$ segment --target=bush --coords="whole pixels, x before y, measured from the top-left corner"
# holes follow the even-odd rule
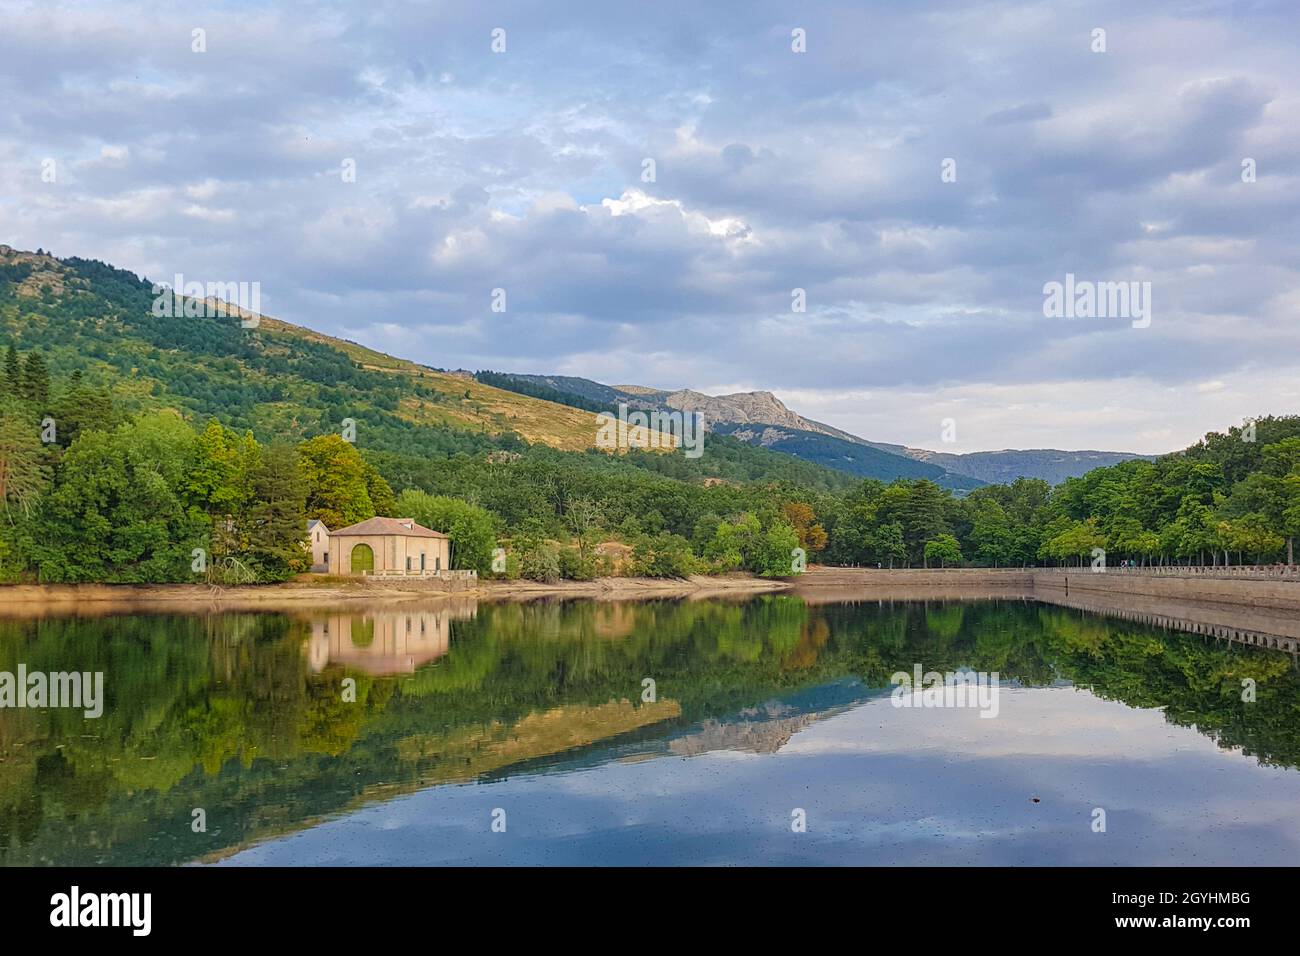
[[[690,542],[682,536],[669,533],[641,537],[633,549],[632,565],[636,574],[647,577],[666,578],[681,578],[695,573],[699,570],[698,563],[691,550]]]
[[[559,551],[559,566],[562,577],[566,579],[578,581],[590,581],[596,577],[595,563],[591,557],[583,554],[577,547],[565,547]]]
[[[760,576],[776,578],[790,576],[795,573],[793,568],[794,552],[798,545],[797,533],[791,526],[782,521],[774,521],[761,537],[754,550],[749,569]]]
[[[520,560],[521,573],[524,578],[543,583],[555,583],[561,579],[561,557],[559,547],[552,542],[541,542],[522,554]]]

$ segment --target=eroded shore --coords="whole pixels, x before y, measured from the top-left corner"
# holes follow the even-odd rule
[[[1266,613],[1271,617],[1300,621],[1300,582],[1259,579],[1216,579],[1201,575],[1167,576],[1030,569],[928,569],[891,570],[813,567],[796,580],[768,580],[745,574],[691,577],[683,579],[603,578],[588,582],[483,581],[474,583],[402,578],[355,580],[305,578],[282,584],[223,588],[195,585],[14,585],[0,587],[0,616],[29,617],[126,613],[181,613],[242,610],[298,610],[318,606],[357,606],[447,600],[522,601],[550,598],[578,598],[609,601],[666,598],[696,599],[742,597],[767,593],[790,593],[816,604],[858,600],[921,600],[1011,598],[1063,603],[1086,599],[1099,602],[1159,602],[1171,605],[1199,605]]]
[[[532,600],[551,596],[600,600],[631,600],[653,598],[701,599],[789,591],[790,583],[739,575],[695,576],[685,579],[603,578],[588,582],[564,581],[548,584],[526,581],[483,581],[468,587],[449,587],[447,582],[403,578],[343,582],[306,579],[273,585],[218,587],[198,585],[0,585],[0,616],[29,617],[163,612],[178,613],[250,610],[301,610],[314,606],[355,606],[447,600]]]

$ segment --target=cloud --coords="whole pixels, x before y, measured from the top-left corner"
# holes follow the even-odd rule
[[[1295,319],[1300,207],[1300,80],[1287,40],[1300,24],[1292,5],[1263,3],[1233,14],[1214,6],[1103,4],[1084,13],[1010,4],[970,8],[939,1],[862,10],[844,1],[796,12],[778,2],[671,3],[653,20],[607,4],[583,3],[562,15],[517,2],[486,9],[288,1],[268,7],[136,3],[11,4],[0,41],[0,95],[15,106],[0,117],[0,242],[107,260],[152,276],[188,275],[259,280],[269,312],[439,366],[562,372],[676,388],[728,381],[797,397],[808,414],[876,439],[933,447],[934,412],[960,397],[973,447],[1088,445],[1148,452],[1180,447],[1244,414],[1297,411],[1292,393],[1262,386],[1295,380],[1300,332]],[[1151,281],[1155,308],[1151,326],[1044,319],[1041,286],[1068,273],[1096,281]],[[1090,52],[1091,29],[1106,24],[1107,53]],[[508,313],[490,312],[492,289],[508,290]],[[806,29],[807,53],[790,50],[792,28]],[[506,52],[490,51],[492,28],[506,29]],[[794,288],[806,290],[807,313],[790,312]],[[192,52],[193,29],[205,29],[207,52]],[[41,178],[45,159],[56,162],[57,182]],[[866,392],[875,404],[867,413],[850,397]],[[955,161],[956,181],[940,177],[946,159]],[[1248,157],[1257,181],[1241,179]]]

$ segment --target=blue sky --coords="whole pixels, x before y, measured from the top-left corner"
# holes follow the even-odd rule
[[[607,381],[712,392],[769,388],[798,411],[870,438],[952,451],[1049,446],[1165,452],[1254,414],[1300,412],[1300,89],[1295,48],[1300,9],[1291,3],[597,3],[51,3],[0,3],[0,243],[103,259],[154,278],[260,282],[265,312],[436,366],[565,373]],[[1138,329],[1122,318],[1058,320],[1043,316],[1043,285],[1071,273],[1087,281],[1151,282],[1152,324]],[[791,312],[791,289],[806,289],[807,312]],[[507,312],[491,312],[492,289],[506,289]],[[957,443],[939,443],[946,418],[957,422]],[[806,53],[791,51],[794,29],[806,31]],[[941,163],[956,160],[956,182],[941,181]],[[1106,52],[1092,52],[1094,29],[1105,29]],[[505,52],[491,51],[493,29],[505,30]],[[655,182],[642,181],[644,159],[655,160]],[[192,50],[194,30],[205,30],[206,52]],[[1255,182],[1241,181],[1246,158],[1255,160]],[[340,175],[344,160],[356,161],[355,183]],[[55,182],[41,179],[46,159],[55,160]]]

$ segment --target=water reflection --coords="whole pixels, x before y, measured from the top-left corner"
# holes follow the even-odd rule
[[[356,670],[372,676],[388,676],[413,673],[417,669],[445,655],[450,648],[451,621],[473,618],[476,608],[476,603],[462,601],[431,608],[412,608],[361,613],[341,611],[312,615],[307,655],[311,670],[318,674],[333,665]]]
[[[132,615],[0,621],[0,668],[103,670],[108,698],[103,719],[88,722],[79,711],[0,710],[0,861],[7,863],[169,863],[226,858],[257,862],[520,862],[548,860],[610,862],[637,831],[598,821],[643,819],[664,847],[660,862],[753,861],[846,862],[883,839],[920,840],[929,856],[943,858],[942,832],[979,833],[1017,845],[1005,858],[1061,862],[1098,852],[1109,862],[1144,862],[1132,842],[1076,845],[1065,829],[1077,802],[1105,798],[1138,813],[1132,799],[1166,800],[1227,827],[1245,821],[1259,840],[1290,846],[1294,827],[1263,812],[1300,793],[1300,682],[1291,656],[1024,600],[809,603],[778,594],[747,601],[547,602],[485,605],[442,603],[362,611],[326,609],[288,614]],[[970,720],[975,714],[894,710],[886,699],[890,674],[920,661],[928,669],[997,671],[1014,684],[997,720]],[[551,815],[520,828],[538,839],[507,860],[482,840],[481,789],[441,785],[486,782]],[[786,848],[772,812],[816,802],[822,835],[804,846]],[[1021,826],[1025,789],[1057,790],[1031,841]],[[398,843],[376,840],[373,829],[407,813],[412,800],[420,809]],[[1168,838],[1156,808],[1140,808],[1153,845]],[[929,793],[936,787],[974,801],[960,812]],[[568,833],[563,853],[540,838],[549,826]],[[190,829],[194,807],[207,810],[208,833]],[[1256,702],[1242,702],[1242,680],[1255,683]],[[934,832],[924,829],[928,813],[947,821]]]

